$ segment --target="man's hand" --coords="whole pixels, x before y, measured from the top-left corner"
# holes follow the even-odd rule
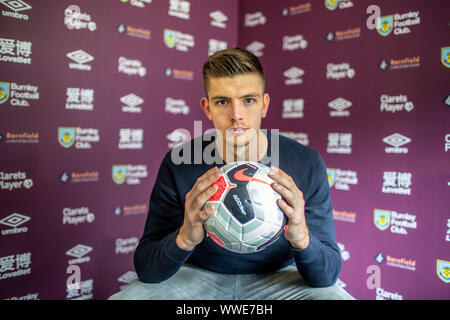
[[[280,169],[272,166],[269,175],[275,182],[272,185],[273,189],[279,193],[283,199],[278,199],[277,204],[287,216],[288,220],[284,233],[285,238],[289,241],[292,247],[299,249],[306,249],[309,245],[310,240],[309,233],[306,223],[305,216],[305,203],[302,192],[297,187],[292,177],[287,174]]]
[[[191,250],[202,241],[205,235],[205,231],[203,225],[204,221],[214,212],[214,204],[204,209],[202,209],[207,200],[216,192],[218,187],[215,185],[211,186],[220,176],[219,169],[214,167],[198,178],[194,186],[186,195],[184,218],[183,224],[177,236],[176,241],[178,247],[189,252]]]

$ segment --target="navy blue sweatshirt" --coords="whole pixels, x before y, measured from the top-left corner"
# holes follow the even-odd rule
[[[204,240],[191,251],[185,251],[177,246],[176,237],[183,222],[185,197],[200,176],[216,165],[220,168],[224,164],[194,164],[194,147],[196,143],[203,149],[211,150],[211,142],[215,145],[214,138],[199,137],[188,142],[191,148],[190,163],[175,164],[172,160],[170,150],[165,156],[160,167],[150,199],[148,214],[143,235],[135,251],[134,264],[138,277],[142,282],[155,283],[163,281],[174,275],[185,262],[215,272],[235,274],[257,273],[274,271],[295,262],[300,275],[310,286],[325,287],[333,285],[337,280],[341,267],[340,251],[336,243],[332,206],[326,169],[323,159],[316,151],[280,134],[279,138],[279,160],[278,167],[293,178],[298,188],[303,192],[305,203],[305,216],[310,235],[310,245],[303,250],[293,248],[283,236],[263,250],[255,253],[240,254],[229,251],[215,244],[207,235]],[[273,133],[266,131],[269,142],[268,151],[262,162],[269,165],[266,160],[270,159],[272,147],[271,137]],[[176,148],[176,152],[180,151],[181,146]]]

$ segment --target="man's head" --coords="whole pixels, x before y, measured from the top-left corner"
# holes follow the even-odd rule
[[[256,143],[260,134],[261,119],[266,116],[270,100],[269,96],[265,91],[264,72],[258,58],[249,52],[238,48],[221,50],[210,57],[203,65],[203,73],[206,97],[202,98],[201,103],[202,108],[209,120],[213,122],[214,126],[222,136],[224,144],[230,147],[248,147]]]
[[[238,75],[253,73],[259,76],[262,82],[262,89],[264,94],[265,88],[265,78],[263,68],[258,58],[251,52],[236,47],[219,51],[208,58],[203,65],[203,79],[206,97],[210,97],[208,93],[210,86],[210,79],[225,77],[231,78]]]

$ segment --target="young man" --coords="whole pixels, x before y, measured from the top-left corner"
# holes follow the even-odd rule
[[[112,296],[111,299],[353,299],[348,293],[335,284],[341,268],[340,252],[336,242],[330,195],[326,170],[323,160],[317,152],[285,137],[260,130],[261,121],[268,113],[270,98],[265,91],[264,71],[259,61],[252,53],[237,48],[220,51],[208,58],[202,67],[206,97],[201,99],[201,107],[216,129],[216,134],[197,138],[167,153],[162,163],[151,195],[149,211],[144,232],[134,256],[135,268],[139,279],[122,291]],[[282,197],[277,203],[287,217],[287,224],[282,237],[262,251],[248,254],[233,253],[218,246],[205,233],[203,223],[213,212],[213,206],[204,208],[205,203],[216,190],[216,186],[211,186],[219,177],[219,167],[226,163],[239,160],[259,161],[272,164],[270,176],[275,182],[272,186]],[[212,143],[215,162],[197,159]],[[174,154],[186,160],[181,163],[174,161]],[[275,141],[278,148],[273,148]]]

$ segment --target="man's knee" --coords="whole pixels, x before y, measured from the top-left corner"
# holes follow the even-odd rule
[[[223,287],[224,282],[221,275],[206,271],[189,265],[184,265],[178,272],[168,279],[159,283],[146,283],[136,280],[121,291],[111,296],[109,299],[114,300],[180,300],[203,299],[226,299],[229,295]]]
[[[328,287],[319,288],[315,287],[310,287],[304,290],[304,294],[303,299],[314,300],[356,300],[348,292],[339,285],[335,284],[335,285]]]

